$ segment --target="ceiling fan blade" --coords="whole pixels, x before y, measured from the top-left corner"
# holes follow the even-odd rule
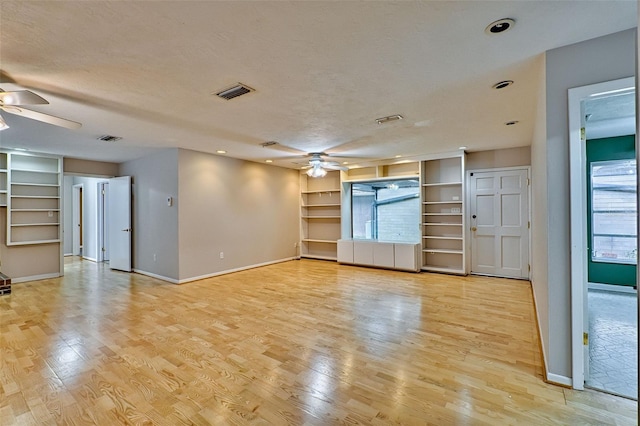
[[[20,107],[20,108],[13,106],[0,106],[0,108],[6,112],[50,124],[71,129],[78,129],[82,127],[82,124],[77,122],[65,119],[51,115],[35,111]]]
[[[329,170],[339,170],[344,171],[348,170],[348,168],[344,166],[341,166],[337,164],[322,164],[321,167],[326,169]]]
[[[31,91],[27,90],[13,91],[2,91],[0,88],[0,103],[5,106],[12,105],[29,105],[46,104],[50,103],[45,99]]]

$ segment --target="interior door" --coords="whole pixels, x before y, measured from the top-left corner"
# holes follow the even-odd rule
[[[524,169],[474,172],[470,176],[471,271],[471,273],[484,274],[496,276],[527,279],[529,275],[529,228],[528,171]]]
[[[132,234],[131,217],[131,176],[125,176],[109,179],[108,227],[109,237],[109,256],[110,268],[124,271],[131,272],[132,268],[131,255],[131,238]]]

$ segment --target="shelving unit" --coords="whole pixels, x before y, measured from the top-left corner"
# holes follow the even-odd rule
[[[422,196],[422,270],[460,274],[466,274],[465,264],[464,199],[464,153],[459,156],[422,161],[421,166]]]
[[[6,153],[0,152],[0,207],[7,207],[8,182],[8,169],[7,162],[8,162]]]
[[[60,213],[61,161],[58,157],[53,157],[15,153],[5,153],[6,169],[5,173],[7,185],[5,192],[7,210],[7,245],[23,245],[53,243],[60,242]]]
[[[379,179],[392,178],[418,177],[420,173],[420,163],[416,161],[410,162],[399,162],[394,164],[375,166],[370,166],[357,168],[353,168],[343,172],[342,177],[343,182],[347,182],[370,181]]]
[[[337,260],[337,241],[341,236],[341,205],[340,172],[331,170],[324,178],[312,178],[307,176],[305,172],[301,172],[301,196],[300,200],[301,214],[301,234],[300,257],[328,260]]]

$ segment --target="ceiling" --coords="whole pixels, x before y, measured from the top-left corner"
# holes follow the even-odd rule
[[[199,1],[146,2],[4,1],[0,3],[0,65],[3,90],[29,88],[51,102],[31,109],[84,123],[80,130],[69,130],[1,112],[10,128],[0,133],[0,145],[5,148],[21,148],[79,158],[119,162],[141,157],[161,148],[178,147],[212,153],[225,149],[227,156],[261,162],[270,159],[276,166],[299,167],[301,152],[328,152],[337,158],[352,157],[351,162],[452,151],[464,146],[473,151],[530,145],[546,50],[638,26],[636,1],[571,1],[313,2],[309,1],[239,2]],[[256,91],[228,101],[211,95],[240,81]],[[497,35],[485,34],[487,24],[507,16],[517,22],[511,30]],[[405,119],[378,126],[374,119],[400,113]],[[491,85],[506,79],[516,82],[511,86],[497,91]],[[116,142],[100,142],[97,137],[107,134],[124,138]],[[279,145],[263,149],[264,141],[278,141]],[[516,120],[519,124],[508,126],[503,123]]]

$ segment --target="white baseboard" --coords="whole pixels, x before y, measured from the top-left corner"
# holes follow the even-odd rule
[[[148,276],[165,281],[175,284],[182,284],[228,274],[245,270],[252,269],[273,264],[300,259],[296,257],[291,257],[257,264],[221,271],[213,273],[179,280],[138,269],[133,268],[133,272]]]
[[[59,273],[53,273],[49,274],[44,274],[24,277],[14,278],[12,278],[12,283],[20,283],[24,282],[42,280],[56,278],[63,276]]]
[[[542,338],[542,334],[540,328],[540,324],[541,324],[539,315],[537,298],[533,286],[533,282],[531,282],[531,289],[534,301],[535,312],[539,339],[542,352],[543,365],[544,369],[545,381],[550,383],[559,385],[564,386],[572,387],[573,385],[572,379],[568,377],[555,374],[549,372],[544,340]]]
[[[66,253],[62,256],[66,257],[73,256],[73,253]]]
[[[547,372],[546,371],[547,378],[547,382],[560,385],[562,386],[573,387],[573,383],[571,378]]]
[[[280,263],[293,260],[297,260],[297,257],[291,257],[287,258],[251,265],[246,266],[227,270],[204,275],[200,276],[183,279],[179,280],[177,284],[181,284],[204,279],[227,274],[241,271],[256,268],[273,264]]]
[[[156,274],[146,271],[133,268],[133,272],[143,275],[169,282],[175,284],[179,284],[179,281],[176,279]]]
[[[84,256],[82,256],[82,259],[85,260],[91,261],[97,263],[97,259],[95,258]]]

